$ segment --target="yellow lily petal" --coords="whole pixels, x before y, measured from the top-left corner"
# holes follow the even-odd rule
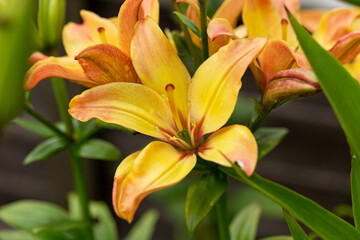
[[[360,85],[360,61],[359,56],[356,60],[348,64],[345,64],[344,66],[350,73],[359,83]]]
[[[234,29],[234,33],[236,34],[238,38],[244,38],[248,36],[247,29],[245,25],[240,25]]]
[[[257,36],[273,38],[278,39],[282,39],[281,22],[282,19],[280,15],[277,11],[271,0],[247,0],[245,3],[242,18],[243,16],[243,21],[247,28],[248,33],[249,37],[253,37]]]
[[[204,134],[212,132],[218,129],[226,123],[232,113],[236,103],[239,90],[241,86],[241,78],[248,66],[257,56],[263,48],[267,41],[265,38],[255,38],[246,40],[236,40],[232,41],[227,45],[223,47],[216,53],[204,62],[197,70],[189,87],[189,98],[191,106],[191,119],[196,122],[197,134],[198,139]]]
[[[137,21],[144,18],[146,14],[150,14],[150,16],[155,17],[155,20],[158,20],[158,16],[155,16],[158,14],[158,10],[156,6],[157,0],[126,0],[121,6],[118,16],[118,44],[120,49],[125,53],[130,56],[131,43],[134,32],[134,29]]]
[[[108,44],[99,44],[94,46],[87,48],[77,55],[75,59],[77,60],[82,67],[86,76],[98,85],[113,82],[132,82],[139,83],[140,81],[133,67],[132,62],[129,56],[124,53],[118,48],[112,45]]]
[[[353,29],[353,25],[356,19],[360,17],[360,13],[358,11],[350,9],[335,9],[323,15],[321,19],[319,28],[314,32],[313,36],[324,48],[328,49],[333,46],[338,39],[351,32],[354,30],[360,30],[360,29]]]
[[[184,124],[186,123],[187,115],[187,90],[191,78],[185,66],[177,55],[176,51],[170,42],[166,37],[156,22],[149,17],[148,16],[145,20],[140,20],[136,26],[135,32],[131,47],[131,56],[134,67],[143,84],[153,89],[171,103],[172,102],[177,109],[176,111],[179,113],[180,121]],[[168,93],[165,88],[170,84],[173,86],[173,99],[169,99]]]
[[[69,105],[69,113],[75,118],[81,121],[87,121],[93,118],[98,118],[106,122],[113,123],[129,128],[144,134],[165,140],[169,139],[168,135],[171,128],[175,128],[171,113],[162,98],[155,92],[151,89],[140,84],[121,82],[111,83],[95,87],[85,91],[80,95],[75,96],[71,101]]]
[[[230,167],[236,162],[243,170],[249,177],[254,172],[257,161],[258,152],[257,151],[257,144],[255,139],[253,135],[249,129],[245,126],[237,125],[232,125],[221,129],[217,131],[208,137],[204,143],[200,146],[198,152],[199,156],[206,160],[225,166]]]
[[[64,47],[68,56],[73,57],[79,53],[86,48],[90,46],[102,43],[105,39],[107,43],[115,45],[117,44],[117,31],[116,27],[109,19],[103,18],[92,12],[84,10],[80,10],[80,14],[83,20],[82,24],[73,23],[69,23],[64,26],[63,31],[63,41]],[[99,28],[103,28],[103,33],[99,33]]]
[[[230,40],[230,38],[234,39],[238,38],[234,32],[232,27],[227,19],[223,18],[217,18],[215,19],[214,19],[209,22],[207,30],[208,36],[210,38],[211,42],[209,42],[209,50],[210,56],[217,52],[219,48],[226,45]]]
[[[122,162],[117,169],[115,176],[113,192],[113,200],[114,208],[118,216],[130,222],[132,221],[135,213],[141,201],[149,194],[155,191],[174,185],[183,179],[192,170],[196,163],[196,155],[193,153],[189,153],[176,150],[174,147],[167,143],[155,141],[146,146],[141,152],[135,153],[131,155]]]
[[[312,33],[314,33],[318,28],[320,24],[320,21],[322,17],[328,10],[322,9],[305,9],[300,12],[301,19],[301,23],[306,29]]]
[[[338,39],[334,46],[328,51],[335,56],[340,62],[344,64],[352,61],[357,57],[360,52],[360,31],[354,31]]]
[[[235,27],[237,24],[238,19],[241,13],[245,3],[245,0],[225,0],[214,14],[213,19],[218,18],[224,18],[228,20],[232,27]]]
[[[41,81],[47,78],[52,77],[56,77],[68,79],[79,84],[83,85],[87,87],[91,87],[96,86],[91,80],[87,78],[78,62],[72,58],[68,57],[48,57],[48,58],[38,61],[29,69],[25,76],[24,88],[26,91],[31,89],[37,85]]]
[[[157,0],[143,0],[143,2],[142,2],[139,14],[139,19],[143,19],[147,16],[150,16],[155,22],[159,23],[159,1]]]

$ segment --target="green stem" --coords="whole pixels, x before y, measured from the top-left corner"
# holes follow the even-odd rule
[[[61,118],[65,125],[67,134],[71,135],[73,132],[73,127],[71,118],[68,112],[68,102],[69,102],[66,90],[65,83],[63,79],[56,78],[52,78],[51,81],[57,104]]]
[[[199,2],[200,14],[201,32],[201,36],[203,55],[203,61],[205,61],[209,56],[208,42],[207,29],[207,8],[206,3],[207,5],[207,0],[198,0]]]
[[[194,62],[196,66],[199,66],[201,64],[201,60],[196,50],[196,48],[192,41],[189,31],[187,27],[182,21],[178,21],[181,29],[184,34],[184,38],[186,45],[188,48],[191,54],[194,58]],[[181,9],[176,1],[177,0],[172,0],[173,6],[175,11],[182,13]]]
[[[53,123],[46,119],[41,115],[34,110],[32,108],[25,104],[23,108],[25,112],[26,112],[31,116],[40,122],[47,127],[57,135],[65,139],[71,139],[71,137],[67,135],[57,128]]]
[[[219,229],[219,234],[220,240],[230,240],[229,223],[228,213],[227,208],[227,201],[226,190],[224,193],[219,199],[215,205],[217,216],[218,225]]]
[[[267,111],[263,109],[262,109],[257,117],[253,123],[251,123],[249,127],[252,132],[254,132],[260,127],[262,123],[269,113],[269,111]]]
[[[76,188],[81,208],[82,219],[87,223],[87,237],[86,239],[92,240],[94,239],[94,235],[92,229],[92,220],[90,215],[89,206],[89,199],[86,186],[85,176],[83,163],[81,158],[78,157],[76,153],[77,152],[75,146],[70,146],[71,161],[75,183]]]

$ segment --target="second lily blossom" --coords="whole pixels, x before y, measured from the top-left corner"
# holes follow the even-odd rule
[[[144,197],[154,191],[173,185],[185,177],[195,166],[197,156],[209,161],[225,166],[231,166],[235,163],[239,164],[247,175],[251,175],[255,168],[257,160],[257,145],[254,137],[247,127],[239,125],[234,125],[221,128],[228,120],[234,109],[241,84],[241,78],[248,66],[258,55],[266,44],[266,38],[256,38],[248,40],[239,40],[233,41],[221,49],[200,66],[192,79],[173,47],[154,20],[148,17],[137,23],[131,46],[131,56],[135,70],[143,84],[122,82],[108,84],[92,88],[73,98],[70,104],[70,114],[75,118],[82,121],[87,121],[93,118],[98,118],[106,122],[115,123],[162,140],[152,142],[142,150],[132,154],[122,161],[117,170],[115,176],[113,192],[113,204],[118,216],[132,222],[135,212]],[[204,135],[211,133],[204,141]]]

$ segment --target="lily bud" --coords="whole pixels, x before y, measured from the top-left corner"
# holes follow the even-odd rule
[[[57,46],[61,39],[62,30],[64,23],[65,16],[66,10],[66,0],[39,0],[38,21],[38,25],[40,37],[42,38],[43,42],[46,47],[53,47]]]
[[[302,98],[308,96],[317,94],[321,89],[316,77],[314,73],[310,70],[302,68],[295,68],[277,72],[272,78],[269,82],[264,93],[262,103],[265,109],[265,110],[269,111],[280,106],[282,104],[289,100],[294,99]]]

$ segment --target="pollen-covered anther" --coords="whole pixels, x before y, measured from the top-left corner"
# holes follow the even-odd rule
[[[169,106],[173,115],[173,118],[177,127],[179,132],[181,132],[183,131],[183,127],[181,123],[178,110],[176,107],[175,103],[175,99],[174,95],[175,87],[174,85],[170,83],[165,86],[165,90],[167,95],[167,99],[169,104]]]
[[[287,41],[287,37],[288,25],[289,23],[287,19],[283,19],[282,18],[281,23],[282,39],[285,41]]]
[[[106,44],[107,42],[107,41],[105,33],[105,28],[103,27],[99,27],[97,30],[99,35],[102,42],[102,43]]]

